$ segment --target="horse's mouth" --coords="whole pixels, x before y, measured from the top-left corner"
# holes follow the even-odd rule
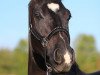
[[[57,67],[56,69],[56,66],[53,70],[57,73],[59,73],[68,72],[71,68],[71,66],[66,66],[62,67]]]
[[[53,66],[49,65],[48,67],[48,71],[51,72],[60,73],[67,72],[71,69],[71,65],[63,64],[59,65],[55,65],[57,66],[51,65]]]

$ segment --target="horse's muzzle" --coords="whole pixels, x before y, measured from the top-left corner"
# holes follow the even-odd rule
[[[75,56],[74,55],[74,51],[70,52],[69,53],[67,49],[66,52],[62,53],[63,52],[59,49],[56,49],[54,52],[54,57],[53,55],[54,60],[56,67],[55,65],[54,71],[59,73],[60,72],[68,72],[71,68],[71,67],[74,62],[75,57],[74,59]]]

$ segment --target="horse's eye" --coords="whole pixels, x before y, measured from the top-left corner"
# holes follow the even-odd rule
[[[38,12],[34,12],[34,16],[39,19],[42,19],[43,18],[40,12],[36,11]]]
[[[36,17],[40,16],[40,13],[39,12],[35,12],[34,14]]]

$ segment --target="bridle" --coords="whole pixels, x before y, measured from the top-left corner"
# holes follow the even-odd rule
[[[37,40],[41,42],[42,46],[45,47],[48,45],[48,41],[50,40],[52,36],[59,32],[63,32],[68,36],[68,40],[69,38],[70,40],[69,33],[68,29],[66,29],[62,27],[59,26],[55,28],[45,37],[42,36],[37,32],[33,29],[32,28],[32,24],[30,24],[29,31]],[[69,42],[70,44],[70,41]]]
[[[36,29],[35,31],[32,26],[33,26],[32,23],[32,18],[30,16],[32,16],[31,12],[30,14],[31,10],[30,8],[29,8],[29,31],[37,40],[41,42],[42,46],[45,47],[47,46],[48,42],[54,34],[55,34],[59,32],[63,32],[68,36],[69,44],[70,42],[69,29],[68,28],[64,28],[60,25],[55,28],[45,37],[41,36],[37,31],[36,33]],[[30,1],[29,7],[30,7],[31,7],[31,3]]]
[[[29,27],[29,31],[32,35],[32,36],[36,37],[34,38],[36,39],[40,42],[44,49],[47,47],[48,43],[51,38],[52,37],[54,37],[52,36],[59,32],[63,32],[68,36],[68,40],[69,38],[70,40],[69,33],[68,29],[63,29],[65,28],[59,27],[59,26],[55,28],[45,37],[42,36],[37,32],[33,29],[32,28],[32,24],[31,23]],[[47,66],[49,65],[47,65],[48,63],[47,64],[46,59],[47,50],[45,50],[45,57],[44,55],[45,58],[44,59],[46,64],[47,69],[47,73],[51,72],[51,68]],[[70,41],[69,42],[70,44]]]

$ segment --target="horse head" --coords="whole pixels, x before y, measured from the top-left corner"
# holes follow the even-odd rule
[[[70,37],[68,28],[68,24],[71,16],[71,14],[69,10],[65,8],[61,1],[62,0],[31,0],[29,7],[29,24],[31,40],[32,48],[34,49],[34,53],[38,54],[43,60],[41,63],[41,61],[39,61],[40,65],[43,61],[43,63],[47,65],[44,67],[48,67],[52,69],[52,71],[59,73],[60,72],[67,72],[69,71],[71,67],[74,62],[75,56],[74,57],[74,52],[70,45]],[[38,58],[35,59],[38,60]]]

